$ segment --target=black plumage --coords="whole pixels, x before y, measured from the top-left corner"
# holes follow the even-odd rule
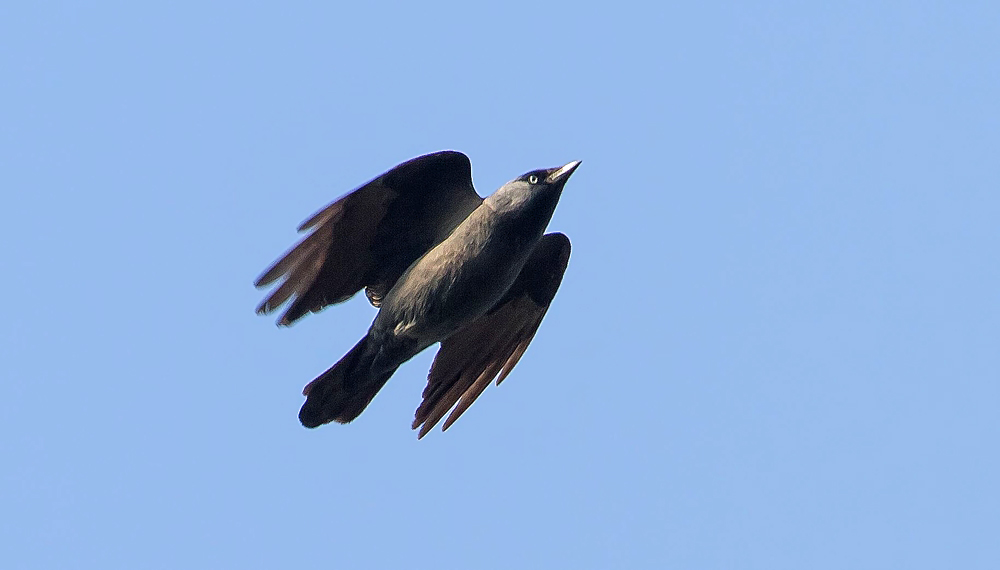
[[[259,288],[278,283],[256,310],[263,315],[289,303],[277,324],[289,325],[306,314],[346,300],[364,288],[371,303],[380,309],[367,335],[335,365],[308,384],[303,393],[308,397],[299,414],[303,425],[311,428],[332,421],[346,423],[356,418],[401,364],[435,342],[441,342],[413,426],[421,438],[452,408],[444,430],[459,417],[495,377],[499,385],[524,353],[560,284],[571,251],[568,237],[557,233],[542,236],[566,181],[580,163],[529,172],[506,184],[484,200],[473,189],[469,159],[462,153],[446,151],[415,158],[394,168],[320,210],[298,228],[312,232],[265,271],[255,283]]]

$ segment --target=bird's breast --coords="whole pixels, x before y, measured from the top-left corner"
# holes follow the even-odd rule
[[[387,294],[373,326],[383,332],[417,339],[428,345],[448,337],[457,329],[488,311],[504,294],[516,278],[527,258],[533,243],[516,232],[507,231],[500,220],[486,216],[471,216],[446,239],[413,263],[403,274]]]

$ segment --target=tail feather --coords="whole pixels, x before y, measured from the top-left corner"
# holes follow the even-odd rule
[[[369,336],[359,342],[337,363],[305,386],[303,393],[307,398],[299,413],[299,419],[305,427],[314,428],[332,421],[347,423],[357,418],[393,374],[395,369],[376,376],[371,373],[376,351],[368,350]]]

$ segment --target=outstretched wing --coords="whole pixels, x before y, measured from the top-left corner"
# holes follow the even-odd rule
[[[520,359],[537,330],[561,282],[570,254],[570,241],[563,233],[552,233],[544,236],[536,246],[518,277],[503,298],[485,315],[467,325],[442,342],[431,368],[421,404],[414,415],[413,430],[420,426],[419,439],[432,429],[451,408],[455,407],[442,427],[445,431],[473,403],[495,377],[498,386]]]
[[[298,231],[313,230],[267,269],[254,283],[259,289],[280,281],[257,308],[258,314],[271,313],[287,301],[291,303],[277,324],[289,325],[308,312],[317,312],[329,305],[346,301],[364,287],[371,302],[377,306],[381,298],[409,265],[443,239],[483,201],[473,188],[469,158],[460,152],[444,151],[419,157],[399,165],[325,207],[300,225]]]

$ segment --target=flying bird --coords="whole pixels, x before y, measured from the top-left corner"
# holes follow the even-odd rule
[[[289,302],[277,325],[290,325],[308,313],[348,300],[363,288],[371,304],[379,309],[366,335],[338,362],[306,385],[299,420],[309,429],[334,421],[346,424],[359,416],[400,365],[431,345],[440,342],[412,427],[421,439],[452,409],[442,429],[446,430],[470,406],[495,377],[498,386],[522,356],[540,324],[560,284],[569,259],[571,243],[563,233],[543,234],[566,183],[581,161],[554,168],[533,170],[507,183],[484,200],[474,189],[469,158],[460,152],[442,151],[406,161],[326,206],[297,228],[310,233],[270,266],[254,283],[259,288],[275,285],[257,309],[257,314],[268,314]]]

